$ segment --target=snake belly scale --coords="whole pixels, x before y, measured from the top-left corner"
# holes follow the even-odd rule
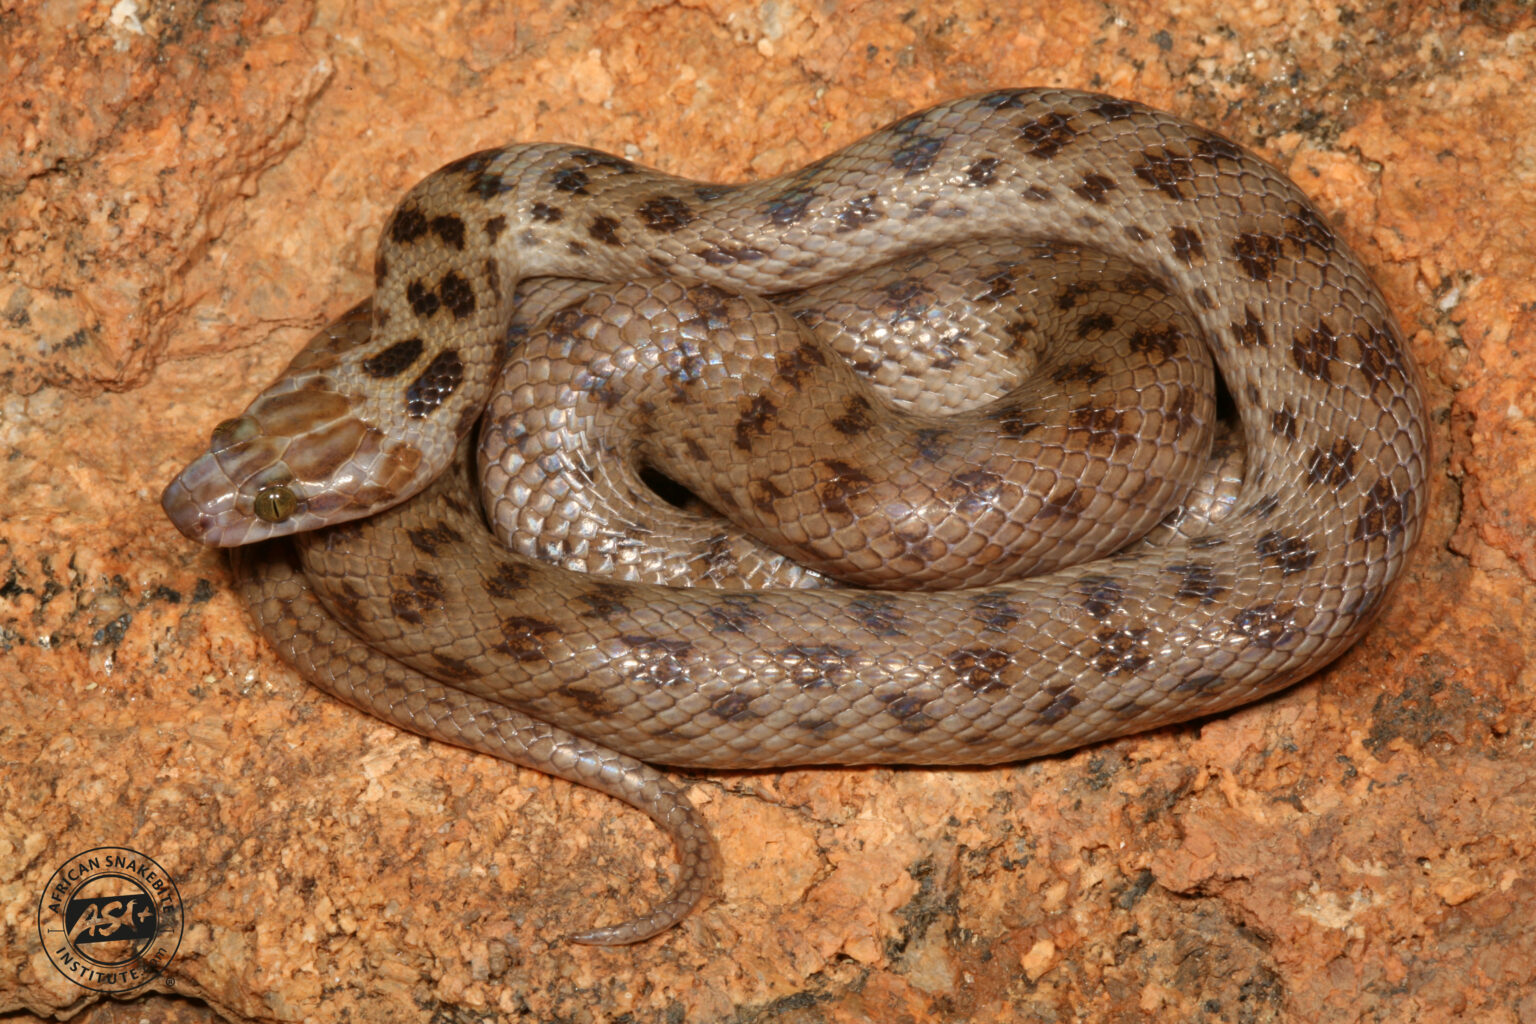
[[[374,300],[323,334],[167,488],[162,504],[184,534],[229,547],[292,535],[296,541],[239,548],[235,576],[264,635],[318,687],[398,725],[599,788],[647,812],[674,838],[683,866],[676,890],[640,918],[574,936],[592,943],[636,942],[681,920],[707,890],[714,857],[699,815],[655,764],[704,769],[874,763],[976,765],[1021,760],[1230,708],[1294,682],[1345,651],[1373,621],[1423,527],[1428,429],[1416,371],[1391,312],[1359,261],[1283,173],[1217,134],[1129,101],[1074,91],[1021,89],[968,97],[912,115],[794,173],[736,187],[688,182],[580,146],[514,145],[457,159],[413,188],[391,216],[378,246]],[[979,238],[1017,237],[1109,254],[1181,298],[1237,406],[1247,466],[1230,515],[1216,524],[1030,578],[930,593],[863,589],[710,590],[595,578],[512,553],[492,541],[466,484],[468,456],[457,458],[493,392],[518,283],[540,276],[617,282],[666,277],[709,318],[711,304],[806,289],[885,261]],[[736,435],[756,437],[763,405]]]

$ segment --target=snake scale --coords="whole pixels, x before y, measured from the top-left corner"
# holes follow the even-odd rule
[[[573,936],[594,944],[639,941],[680,921],[707,891],[716,858],[701,820],[674,783],[650,764],[709,769],[845,764],[981,765],[1025,759],[1234,707],[1306,676],[1348,648],[1374,619],[1421,531],[1426,501],[1427,423],[1413,363],[1387,305],[1358,260],[1287,177],[1222,136],[1129,101],[1071,90],[1002,90],[931,107],[785,177],[732,186],[688,182],[579,146],[522,143],[457,159],[412,188],[390,217],[378,246],[374,297],[322,333],[166,490],[162,505],[185,535],[234,548],[235,577],[264,635],[315,685],[387,721],[603,790],[648,813],[675,841],[682,867],[675,890],[641,917]],[[1127,415],[1082,399],[1055,428],[1006,393],[960,416],[1003,447],[1057,429],[1086,439],[1088,455],[1053,455],[1038,496],[994,463],[966,472],[946,460],[957,450],[993,455],[934,418],[879,443],[892,463],[864,464],[884,427],[863,384],[827,384],[826,359],[802,340],[753,355],[732,355],[733,336],[795,329],[798,320],[759,296],[790,296],[874,266],[990,239],[1013,239],[1104,255],[1134,268],[1131,291],[1170,293],[1190,326],[1132,334],[1145,340],[1192,335],[1210,354],[1236,406],[1247,463],[1228,516],[1146,543],[1080,522],[1125,484],[1131,505],[1179,499],[1170,452],[1183,440],[1198,464],[1209,446],[1209,412],[1196,413],[1182,385],[1162,385],[1174,404]],[[794,534],[787,544],[868,585],[686,588],[584,574],[501,546],[468,490],[475,474],[504,488],[483,498],[498,525],[565,502],[530,498],[517,474],[563,461],[528,447],[558,424],[612,406],[643,438],[597,445],[663,469],[767,544],[774,515]],[[545,319],[526,340],[577,366],[557,417],[525,403],[555,390],[528,349],[501,363],[521,286],[545,278],[613,283]],[[1018,544],[1056,532],[1100,549],[1090,561],[1021,579],[985,575]],[[925,519],[879,488],[928,466],[936,502],[977,512],[969,534]],[[944,562],[940,591],[905,591],[885,563],[922,564]],[[714,484],[688,462],[735,455],[757,465]],[[804,394],[832,388],[840,404],[820,418],[802,410]],[[887,517],[848,544],[854,514],[868,504]],[[1098,381],[1098,363],[1084,357],[1055,378]],[[952,578],[967,560],[984,572],[979,586]],[[489,403],[477,466],[468,439]],[[768,454],[771,435],[788,433],[792,455]],[[742,389],[716,410],[712,394],[736,380]],[[1155,367],[1176,345],[1142,344]]]

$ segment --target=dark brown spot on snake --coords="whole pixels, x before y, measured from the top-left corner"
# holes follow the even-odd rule
[[[378,353],[362,361],[360,365],[364,373],[375,379],[388,379],[397,376],[417,361],[425,346],[421,338],[413,337],[395,343]]]
[[[669,195],[662,195],[648,200],[640,207],[638,212],[642,223],[651,230],[666,233],[676,232],[693,222],[695,216],[688,204],[679,198]]]
[[[1007,685],[1002,675],[1012,660],[1006,651],[990,647],[969,647],[956,650],[947,655],[945,660],[959,682],[974,693],[983,694],[1002,689]]]
[[[413,418],[422,418],[435,411],[449,398],[463,380],[463,365],[456,350],[448,349],[439,353],[409,386],[406,391],[406,401],[407,415]]]

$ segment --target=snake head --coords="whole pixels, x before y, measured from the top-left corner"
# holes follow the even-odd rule
[[[217,547],[238,546],[359,518],[396,504],[420,489],[428,478],[420,449],[404,441],[390,441],[383,432],[356,416],[351,398],[325,387],[325,380],[302,376],[283,380],[259,396],[241,416],[221,422],[212,431],[208,451],[196,458],[166,487],[160,503],[173,524],[188,538]]]

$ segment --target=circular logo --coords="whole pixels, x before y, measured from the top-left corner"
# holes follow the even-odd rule
[[[159,864],[142,853],[122,847],[100,847],[73,856],[53,873],[38,903],[38,926],[41,942],[53,966],[77,985],[100,992],[122,992],[137,988],[161,975],[178,949],[182,934],[183,909],[177,886]]]

